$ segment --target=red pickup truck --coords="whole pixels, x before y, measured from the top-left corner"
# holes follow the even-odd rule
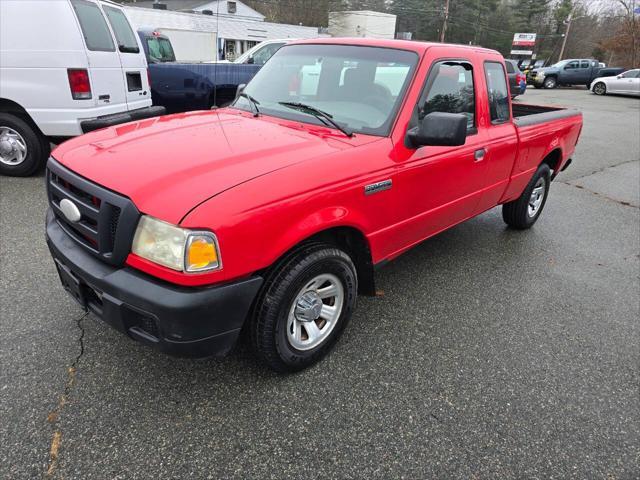
[[[565,109],[511,104],[503,57],[495,51],[469,46],[363,39],[321,39],[285,45],[238,95],[229,108],[171,115],[102,129],[64,143],[53,152],[47,168],[48,210],[46,237],[63,285],[86,309],[134,339],[171,354],[193,356],[222,355],[232,348],[242,330],[248,335],[259,358],[276,371],[299,370],[318,360],[331,348],[352,315],[358,294],[375,294],[374,270],[413,246],[442,231],[501,204],[505,223],[518,230],[532,227],[543,210],[553,178],[569,164],[583,124],[580,112]]]

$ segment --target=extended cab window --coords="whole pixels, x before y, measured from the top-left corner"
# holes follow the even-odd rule
[[[126,17],[121,10],[113,7],[105,6],[104,9],[110,24],[115,34],[119,49],[121,52],[130,53],[139,53],[139,47],[136,38]]]
[[[503,123],[509,120],[510,116],[509,99],[509,92],[506,81],[505,74],[502,64],[495,62],[485,62],[485,72],[489,105],[491,122],[495,124],[499,123]]]
[[[86,44],[88,50],[97,51],[107,51],[114,52],[115,48],[111,34],[100,8],[94,3],[84,0],[70,0],[76,13]]]
[[[467,129],[471,134],[475,126],[475,97],[472,67],[469,63],[461,62],[443,61],[435,64],[429,74],[423,95],[420,101],[419,118],[422,118],[428,114],[434,112],[461,113],[467,116]]]
[[[581,61],[580,66],[580,68],[585,69],[590,67],[590,62],[588,61]]]

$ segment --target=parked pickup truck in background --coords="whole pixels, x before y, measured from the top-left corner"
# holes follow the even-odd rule
[[[597,60],[591,59],[570,59],[563,60],[551,66],[542,68],[532,69],[528,76],[529,82],[536,88],[543,88],[551,89],[561,85],[584,85],[590,88],[591,82],[596,78],[600,77],[613,76],[623,72],[623,68],[603,68]]]
[[[170,354],[200,356],[228,353],[242,331],[246,332],[259,359],[277,371],[299,370],[320,359],[330,349],[352,316],[358,294],[375,294],[374,270],[427,238],[501,204],[505,223],[515,229],[528,229],[540,218],[554,178],[568,166],[583,125],[579,111],[528,105],[511,105],[503,57],[497,52],[477,47],[375,39],[319,39],[284,45],[244,89],[230,108],[172,115],[93,132],[57,147],[48,164],[47,183],[50,206],[46,222],[46,237],[63,285],[86,309],[130,337]],[[321,71],[319,78],[301,74],[310,67]]]
[[[138,34],[141,40],[148,64],[152,98],[154,105],[165,107],[168,113],[173,113],[197,110],[209,109],[213,106],[224,106],[232,102],[235,97],[238,85],[247,83],[263,65],[255,64],[213,63],[177,63],[169,38],[157,31],[149,30],[139,30]]]

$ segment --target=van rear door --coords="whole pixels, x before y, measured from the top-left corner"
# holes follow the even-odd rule
[[[121,74],[124,82],[126,99],[129,110],[145,107],[149,105],[150,97],[150,89],[148,79],[146,59],[142,48],[123,9],[109,3],[102,3],[102,7],[115,37],[117,44],[117,49],[122,69]]]
[[[74,10],[84,38],[88,60],[92,99],[92,104],[101,107],[112,107],[106,113],[115,113],[128,110],[122,76],[122,69],[116,46],[104,15],[96,2],[88,0],[70,0]],[[79,102],[87,102],[87,100],[75,100]],[[74,68],[71,64],[68,68]]]

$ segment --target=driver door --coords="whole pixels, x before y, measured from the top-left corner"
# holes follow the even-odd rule
[[[478,205],[484,183],[483,179],[488,157],[486,128],[480,126],[477,113],[478,90],[482,84],[479,77],[482,73],[481,66],[474,65],[470,60],[435,61],[428,76],[416,106],[411,124],[416,124],[424,115],[433,112],[464,113],[468,118],[468,130],[465,145],[455,147],[425,146],[415,149],[403,148],[400,153],[401,167],[394,180],[399,208],[402,215],[402,226],[395,234],[407,244],[414,243],[439,232],[472,216]]]
[[[569,84],[580,83],[579,79],[580,75],[580,61],[572,61],[565,65],[563,75],[561,76],[561,80],[563,84]]]

